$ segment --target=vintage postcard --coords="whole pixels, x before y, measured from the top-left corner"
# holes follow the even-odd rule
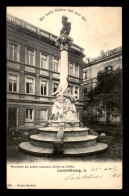
[[[6,9],[6,24],[7,56],[6,72],[7,76],[7,103],[7,157],[7,189],[119,189],[123,188],[122,158],[123,154],[122,109],[122,7],[60,7],[56,6],[44,7],[7,7]]]

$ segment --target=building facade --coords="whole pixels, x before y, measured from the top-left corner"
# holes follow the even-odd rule
[[[109,50],[105,52],[102,50],[101,49],[100,54],[98,57],[94,58],[86,58],[86,61],[83,67],[83,95],[84,109],[83,113],[84,119],[84,121],[95,121],[103,123],[107,122],[106,121],[106,111],[100,112],[99,109],[91,106],[88,106],[89,97],[87,96],[89,91],[95,88],[94,87],[97,85],[97,76],[98,72],[103,70],[106,69],[110,70],[111,68],[115,69],[119,67],[122,68],[122,48],[121,46],[112,50]],[[119,112],[115,113],[114,111],[114,114],[110,115],[110,122],[113,123],[119,123],[120,121],[120,114]]]
[[[7,63],[6,67],[7,79],[7,127],[16,126],[20,126],[24,125],[26,126],[41,125],[41,126],[45,124],[49,118],[51,114],[51,109],[54,102],[54,98],[51,94],[56,91],[59,83],[60,71],[60,51],[59,46],[56,46],[55,42],[56,36],[33,25],[16,17],[11,15],[7,15],[7,37]],[[81,85],[83,81],[83,60],[84,56],[83,52],[83,48],[73,44],[70,49],[68,54],[69,64],[69,73],[68,78],[69,86],[73,94],[77,94],[78,100],[77,98],[76,107],[79,119],[82,120],[83,101],[83,86]]]

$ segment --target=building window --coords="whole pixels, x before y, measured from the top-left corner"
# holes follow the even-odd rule
[[[73,76],[73,64],[71,62],[69,65],[69,75]]]
[[[10,43],[9,44],[9,59],[11,60],[18,61],[19,59],[19,48],[18,44]]]
[[[35,87],[34,83],[34,79],[30,78],[26,78],[26,93],[29,94],[34,94],[34,87]]]
[[[33,109],[26,109],[26,121],[33,121],[34,118],[34,114]]]
[[[75,88],[74,94],[77,95],[78,98],[78,87],[76,85]]]
[[[43,121],[47,121],[48,119],[48,110],[46,109],[42,109],[40,112],[40,120]]]
[[[59,60],[54,58],[53,66],[53,70],[54,72],[58,72],[59,62]]]
[[[18,76],[10,75],[9,76],[9,91],[13,92],[17,92],[18,90]]]
[[[87,71],[83,73],[83,79],[87,79]]]
[[[75,77],[79,77],[79,66],[77,65],[75,65]]]
[[[48,69],[48,55],[45,55],[41,53],[40,56],[40,67],[46,69]]]
[[[97,116],[99,117],[103,117],[104,115],[104,111],[100,108],[98,106],[97,111]]]
[[[83,89],[83,97],[86,98],[87,96],[87,88]]]
[[[59,84],[58,83],[54,83],[53,86],[53,92],[56,92],[57,89]]]
[[[69,85],[68,87],[70,88],[71,92],[72,95],[73,93],[73,86]]]
[[[35,51],[32,49],[27,48],[26,51],[26,63],[30,65],[35,65]]]
[[[41,95],[47,95],[47,81],[41,81]]]
[[[69,63],[69,75],[77,77],[79,77],[79,66],[78,65],[73,63]]]

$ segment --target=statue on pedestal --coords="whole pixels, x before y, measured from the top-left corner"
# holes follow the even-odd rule
[[[66,16],[62,16],[62,22],[63,26],[60,32],[60,35],[65,34],[65,35],[69,35],[71,30],[71,24],[72,23],[68,22],[67,21],[68,18]]]
[[[60,32],[60,36],[55,40],[56,45],[60,47],[61,55],[61,64],[60,79],[60,83],[57,90],[52,95],[56,96],[55,97],[55,102],[53,106],[52,107],[52,114],[49,119],[49,121],[55,121],[59,123],[61,122],[65,123],[66,122],[73,124],[80,121],[78,120],[75,104],[77,97],[71,94],[71,90],[68,87],[68,50],[71,45],[72,45],[73,41],[73,39],[69,36],[71,28],[71,23],[66,20],[69,19],[65,16],[62,16],[62,21],[63,27]]]

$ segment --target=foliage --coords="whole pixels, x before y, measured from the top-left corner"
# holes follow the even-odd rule
[[[122,100],[122,95],[121,97],[122,89],[122,70],[121,68],[113,69],[113,68],[110,70],[105,70],[98,72],[97,79],[97,86],[88,93],[89,100],[89,104],[91,104],[99,107],[100,108],[104,109],[105,108],[107,112],[108,111],[112,112],[117,110],[119,111],[121,110]]]

